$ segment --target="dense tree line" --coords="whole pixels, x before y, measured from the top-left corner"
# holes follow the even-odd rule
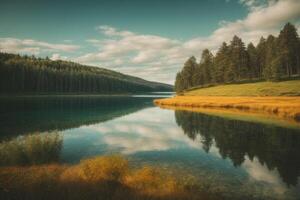
[[[233,82],[239,82],[247,80],[268,80],[273,81],[285,77],[289,77],[300,74],[300,41],[295,26],[288,22],[281,31],[278,37],[270,35],[266,39],[262,37],[256,47],[251,43],[246,47],[242,39],[237,36],[234,36],[229,45],[225,41],[214,56],[207,48],[202,53],[201,59],[198,64],[194,56],[190,57],[184,64],[183,69],[177,73],[175,84],[175,88],[176,92],[180,92],[191,87],[198,86],[214,85]]]
[[[139,78],[126,75],[106,69],[81,65],[76,63],[64,61],[53,61],[47,58],[43,59],[32,56],[23,56],[5,53],[0,53],[0,93],[82,93],[113,93],[132,92],[172,90],[172,89],[169,85],[146,81]]]

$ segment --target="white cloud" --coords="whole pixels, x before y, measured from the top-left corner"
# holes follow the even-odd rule
[[[251,30],[262,29],[276,28],[277,29],[279,25],[281,25],[287,22],[288,21],[293,21],[300,18],[300,1],[298,0],[282,0],[275,3],[268,7],[259,9],[253,12],[248,15],[244,22],[245,27]]]
[[[107,26],[99,26],[96,29],[105,36],[105,39],[91,39],[86,41],[98,48],[98,51],[88,53],[77,58],[75,61],[81,62],[87,64],[101,65],[101,66],[138,76],[151,80],[172,83],[177,72],[182,66],[185,60],[190,56],[200,56],[203,49],[207,48],[215,52],[223,41],[229,42],[235,34],[243,39],[245,43],[253,42],[255,44],[258,42],[261,36],[266,36],[270,34],[277,34],[284,24],[289,21],[293,22],[299,25],[300,13],[300,0],[240,0],[240,3],[249,8],[249,13],[245,18],[230,22],[220,21],[220,27],[207,37],[199,37],[184,41],[153,35],[148,35],[136,33],[126,30],[119,30],[113,27]]]
[[[243,19],[239,19],[235,21],[221,21],[218,28],[209,36],[192,38],[186,41],[154,35],[136,33],[128,30],[120,30],[114,27],[105,25],[96,27],[96,30],[100,32],[104,38],[96,38],[85,40],[97,50],[84,53],[76,52],[80,55],[72,60],[80,63],[104,67],[155,81],[173,83],[176,73],[181,69],[183,64],[187,58],[193,55],[199,57],[203,49],[209,48],[214,54],[223,41],[229,42],[235,34],[241,37],[245,43],[253,42],[255,44],[259,41],[260,37],[272,34],[277,35],[280,29],[288,21],[295,23],[296,27],[300,28],[300,0],[239,0],[240,3],[248,8],[248,15]],[[41,41],[27,39],[23,40],[14,38],[0,38],[0,51],[19,53],[38,54],[48,52],[52,53],[52,59],[64,59],[63,52],[73,52],[79,49],[79,46],[70,44],[71,41],[65,39],[64,44],[53,44]]]
[[[67,58],[68,57],[64,56],[59,55],[61,54],[56,53],[52,54],[53,55],[49,58],[52,60],[67,60]]]
[[[76,45],[62,44],[57,44],[49,43],[41,41],[29,39],[6,38],[0,38],[0,51],[12,53],[16,53],[33,54],[37,55],[43,52],[60,52],[58,51],[65,52],[72,52],[79,49],[80,47]]]
[[[118,30],[113,27],[112,27],[105,25],[103,26],[96,27],[96,30],[101,31],[99,32],[103,33],[108,36],[121,36],[125,37],[130,36],[135,34],[129,31],[116,31]]]

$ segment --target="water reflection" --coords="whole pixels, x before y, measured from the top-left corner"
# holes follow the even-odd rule
[[[273,126],[267,126],[263,124],[232,120],[225,119],[220,117],[215,117],[207,115],[185,111],[175,111],[176,122],[183,130],[186,135],[193,140],[200,135],[203,148],[208,153],[213,143],[218,149],[220,155],[224,158],[230,158],[235,166],[240,166],[244,164],[250,168],[249,162],[255,162],[267,167],[269,171],[277,170],[283,181],[288,185],[297,185],[298,178],[300,175],[300,139],[299,130],[291,130]],[[245,158],[249,158],[249,159],[245,164]]]
[[[300,138],[299,129],[280,128],[270,124],[243,121],[184,111],[174,111],[161,109],[152,105],[153,97],[106,97],[92,96],[90,97],[52,97],[0,99],[0,134],[2,135],[0,149],[0,165],[21,165],[40,164],[52,162],[71,163],[77,163],[82,159],[114,153],[125,154],[134,166],[146,164],[157,165],[170,171],[173,167],[184,173],[190,174],[196,177],[211,190],[227,193],[241,197],[248,197],[252,195],[271,197],[282,194],[280,198],[289,196],[293,199],[300,196],[299,172],[300,168]],[[61,130],[59,135],[45,136],[49,134],[27,135],[36,131],[43,131]]]
[[[35,132],[41,132],[57,130],[63,130],[106,121],[131,113],[146,107],[152,106],[152,98],[134,98],[123,96],[110,97],[102,96],[69,96],[64,97],[30,97],[8,98],[0,98],[0,138],[12,137],[17,135]]]

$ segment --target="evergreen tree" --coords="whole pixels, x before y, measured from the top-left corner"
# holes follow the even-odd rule
[[[21,56],[13,54],[0,53],[0,93],[4,94],[15,93],[29,93],[33,94],[46,93],[121,93],[149,91],[170,90],[171,88],[167,89],[166,85],[146,81],[135,77],[127,76],[126,75],[102,68],[86,66],[75,63],[64,61],[52,61],[48,59],[35,58],[34,56]]]
[[[225,74],[228,69],[228,71],[230,70],[229,68],[231,64],[231,63],[229,55],[229,50],[228,46],[224,41],[222,45],[219,49],[215,57],[215,63],[214,61],[215,69],[215,81],[218,83],[224,83],[225,81]]]
[[[181,74],[183,81],[183,87],[184,89],[189,88],[194,86],[193,83],[193,75],[197,66],[196,60],[197,59],[193,56],[186,61],[182,70]]]
[[[259,70],[259,65],[257,51],[253,43],[249,43],[247,47],[248,60],[248,64],[249,78],[253,79],[251,78],[259,77],[260,69]]]
[[[277,42],[275,37],[271,35],[269,35],[266,41],[266,50],[265,65],[263,69],[263,75],[266,80],[272,80],[274,76],[273,72],[275,71],[271,68],[274,68],[276,62],[278,65],[279,61],[275,62],[273,61],[278,58]],[[276,67],[277,69],[277,66]]]
[[[284,73],[283,71],[282,64],[282,59],[279,55],[279,57],[274,58],[270,64],[271,72],[271,80],[275,81],[280,80],[280,79]]]
[[[282,60],[286,73],[289,77],[293,74],[300,74],[300,66],[299,50],[300,52],[299,45],[299,38],[295,26],[288,22],[280,32],[278,39],[279,45],[280,55],[283,60]]]
[[[238,81],[242,79],[248,78],[247,68],[248,64],[248,57],[245,45],[239,37],[235,36],[234,36],[229,46],[230,52],[231,61],[232,61],[235,68],[235,76],[236,74],[235,80]]]
[[[176,76],[175,85],[175,92],[178,93],[182,92],[185,88],[184,89],[183,85],[184,87],[183,80],[181,73],[182,72],[178,72]]]
[[[259,79],[263,77],[263,69],[265,65],[266,61],[266,39],[263,37],[262,36],[258,44],[256,50],[257,48],[258,62],[258,70],[259,74],[258,77]]]
[[[203,50],[200,63],[200,68],[202,72],[203,82],[204,84],[208,84],[214,82],[214,75],[213,71],[214,71],[213,67],[214,67],[213,63],[213,59],[214,59],[213,55],[208,49],[204,49],[206,50]]]
[[[204,83],[203,70],[202,68],[203,66],[199,64],[197,64],[195,71],[192,77],[192,81],[194,86],[201,85],[205,84]]]

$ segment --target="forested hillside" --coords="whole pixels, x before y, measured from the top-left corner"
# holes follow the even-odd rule
[[[246,47],[244,43],[238,36],[234,36],[229,46],[225,41],[214,56],[207,48],[202,53],[201,59],[198,64],[195,57],[191,57],[186,61],[182,70],[176,75],[175,88],[176,92],[180,92],[189,88],[197,86],[217,85],[219,84],[255,80],[267,80],[274,81],[293,76],[300,75],[300,43],[297,31],[294,25],[287,23],[281,31],[278,37],[271,35],[266,38],[261,37],[260,42],[255,46],[251,43]]]
[[[0,53],[0,93],[4,94],[15,93],[118,93],[156,91],[169,91],[173,89],[170,85],[147,81],[136,77],[130,76],[102,68],[86,66],[71,62],[63,61],[53,61],[47,58],[45,59],[40,58],[3,53]]]

